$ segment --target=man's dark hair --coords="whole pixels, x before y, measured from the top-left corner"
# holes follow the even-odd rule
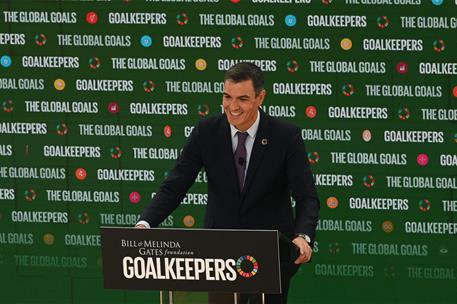
[[[259,67],[252,63],[248,62],[241,62],[234,65],[226,71],[224,78],[224,82],[228,80],[233,82],[238,83],[243,81],[252,80],[255,92],[257,96],[264,88],[264,76],[262,71]]]

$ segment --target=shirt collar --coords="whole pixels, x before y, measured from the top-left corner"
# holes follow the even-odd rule
[[[255,138],[259,125],[260,119],[260,111],[258,111],[256,120],[255,121],[251,126],[250,128],[246,130],[246,131],[250,137]],[[236,128],[236,127],[231,124],[230,123],[231,133],[232,137],[238,136],[235,134],[240,131]]]

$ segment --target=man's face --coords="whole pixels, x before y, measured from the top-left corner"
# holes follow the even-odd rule
[[[236,83],[227,79],[224,84],[223,107],[228,119],[229,123],[235,126],[239,130],[243,132],[250,128],[255,121],[257,117],[259,107],[263,102],[265,95],[265,90],[262,90],[257,96],[255,92],[252,80],[248,80]]]

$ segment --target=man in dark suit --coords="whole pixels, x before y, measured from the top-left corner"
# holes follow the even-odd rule
[[[205,169],[208,179],[208,199],[204,224],[204,228],[233,229],[276,229],[291,239],[299,249],[300,254],[294,262],[290,260],[290,250],[283,244],[280,249],[283,294],[279,295],[266,295],[266,303],[287,303],[287,295],[290,278],[295,274],[299,265],[308,262],[311,257],[318,217],[319,203],[303,142],[299,128],[269,116],[260,109],[265,97],[263,72],[253,64],[244,62],[235,65],[226,72],[224,80],[223,109],[225,113],[202,120],[195,126],[173,170],[145,210],[136,226],[140,228],[157,227],[180,203],[201,169]],[[209,299],[210,303],[233,302],[233,296],[224,300],[224,296],[210,293]],[[241,295],[241,303],[259,303],[259,296]],[[290,195],[296,202],[294,218]]]

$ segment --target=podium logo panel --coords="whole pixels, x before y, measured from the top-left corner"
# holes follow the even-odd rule
[[[177,229],[150,229],[144,230],[128,228],[102,228],[102,242],[103,268],[105,288],[113,289],[170,290],[193,291],[249,292],[256,293],[262,292],[271,293],[281,293],[280,284],[278,236],[276,231]]]

